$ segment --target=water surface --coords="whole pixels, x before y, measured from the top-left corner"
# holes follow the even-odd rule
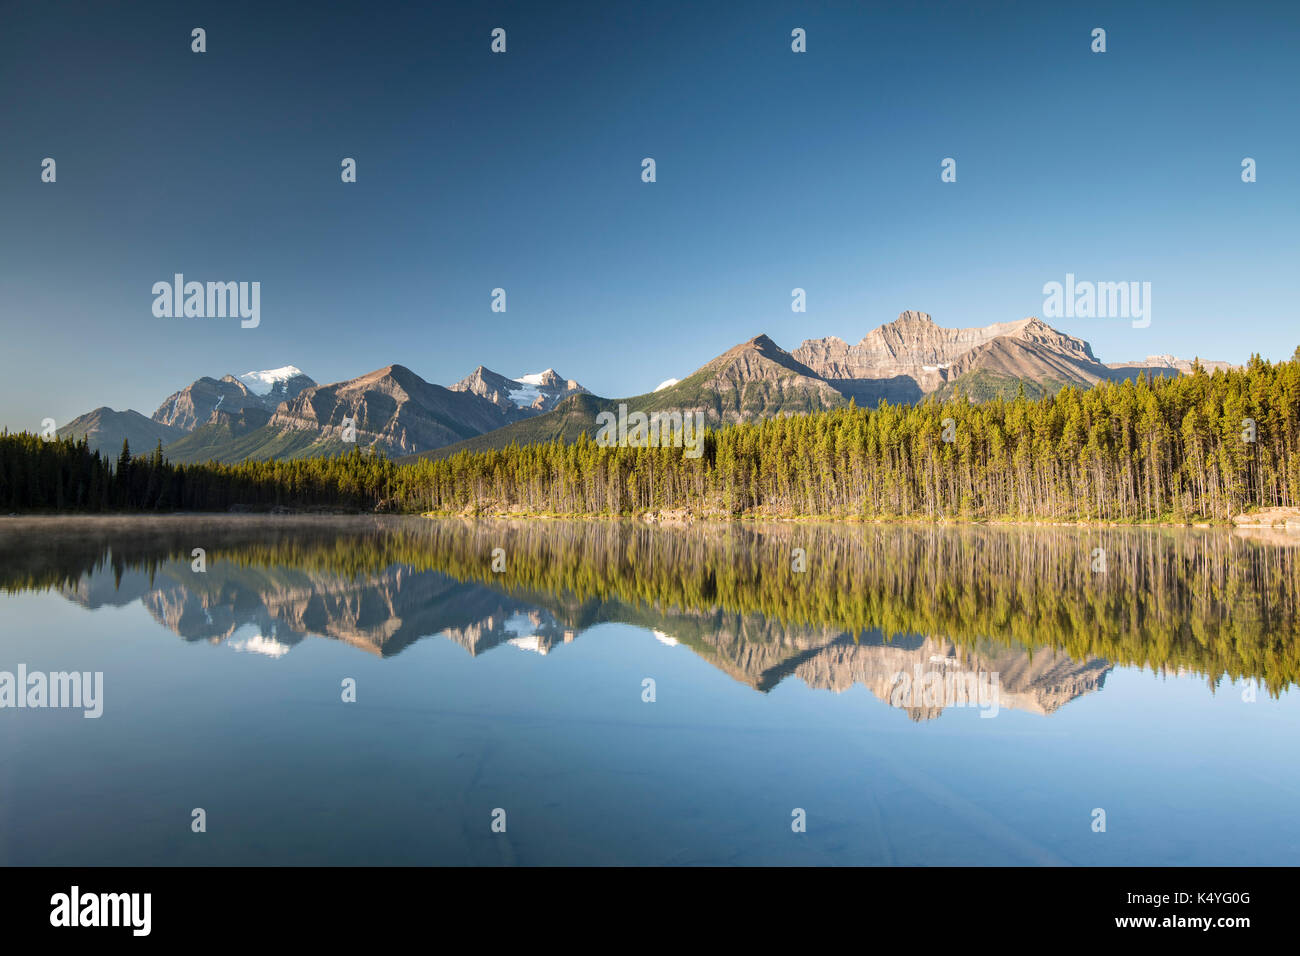
[[[798,525],[655,527],[626,522],[551,522],[230,516],[217,518],[9,519],[0,522],[0,670],[103,672],[103,717],[87,720],[75,709],[0,709],[0,864],[1294,864],[1300,857],[1297,675],[1300,671],[1300,552],[1286,539],[1249,538],[1223,531]],[[206,811],[207,833],[191,832],[192,809]],[[505,810],[506,832],[491,831],[494,810]],[[356,702],[342,700],[347,678],[356,682]],[[801,809],[807,832],[791,829]]]

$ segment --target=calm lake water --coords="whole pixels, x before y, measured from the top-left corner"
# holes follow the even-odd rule
[[[102,672],[102,717],[87,719],[80,708],[0,708],[0,864],[1068,864],[1243,865],[1300,863],[1300,560],[1293,543],[1220,531],[796,525],[657,527],[626,523],[229,516],[212,518],[0,519],[0,673]],[[205,811],[206,833],[192,832],[194,809]]]

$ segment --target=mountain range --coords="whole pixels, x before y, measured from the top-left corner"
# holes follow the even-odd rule
[[[1066,386],[1090,387],[1102,381],[1120,381],[1142,375],[1178,375],[1190,373],[1197,363],[1171,356],[1151,356],[1142,361],[1102,364],[1086,341],[1056,330],[1036,317],[979,328],[953,329],[941,327],[925,312],[905,311],[894,321],[878,327],[853,346],[836,337],[806,340],[790,353],[763,334],[730,349],[680,381],[669,380],[651,393],[614,400],[585,394],[565,398],[549,413],[453,444],[419,453],[426,457],[559,440],[573,442],[582,432],[594,436],[598,428],[595,416],[625,404],[629,411],[701,411],[710,425],[760,420],[777,414],[796,414],[842,407],[852,401],[861,407],[873,407],[880,402],[913,403],[932,394],[945,399],[959,394],[975,402],[1022,392],[1030,399],[1053,393]],[[1206,370],[1231,367],[1225,362],[1199,362]]]
[[[832,409],[849,404],[912,403],[932,395],[982,401],[997,396],[1043,396],[1070,385],[1082,387],[1144,375],[1182,375],[1193,371],[1194,362],[1163,354],[1132,362],[1102,364],[1087,342],[1052,328],[1037,317],[961,330],[941,327],[926,313],[908,310],[851,345],[837,337],[809,339],[789,353],[764,334],[737,345],[680,380],[669,378],[653,392],[621,399],[602,398],[552,369],[511,379],[480,365],[469,376],[447,387],[427,382],[404,365],[393,364],[342,382],[320,385],[294,366],[215,378],[204,377],[166,397],[151,416],[99,406],[57,430],[60,436],[86,437],[92,447],[115,455],[125,439],[137,454],[162,443],[167,458],[177,462],[261,460],[329,455],[357,447],[380,449],[391,457],[438,455],[595,435],[598,414],[625,404],[631,411],[700,411],[710,426]],[[1207,369],[1229,366],[1221,362],[1200,362]]]

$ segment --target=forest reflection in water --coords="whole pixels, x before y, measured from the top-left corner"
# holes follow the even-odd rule
[[[53,590],[88,608],[141,602],[160,623],[187,640],[227,642],[237,649],[281,657],[307,636],[327,637],[388,658],[422,637],[442,635],[476,654],[505,643],[543,653],[605,621],[636,625],[667,642],[683,644],[734,678],[764,692],[792,675],[811,687],[842,690],[857,683],[921,720],[954,705],[986,706],[989,674],[1000,686],[1000,706],[1046,714],[1101,686],[1114,665],[1200,675],[1212,688],[1225,680],[1256,682],[1274,697],[1296,682],[1300,661],[1297,548],[1222,530],[797,524],[698,524],[671,528],[627,521],[595,521],[219,516],[79,519],[9,519],[0,525],[0,590]]]

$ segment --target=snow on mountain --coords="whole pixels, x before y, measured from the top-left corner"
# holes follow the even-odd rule
[[[574,380],[566,380],[551,368],[539,373],[524,374],[516,378],[508,378],[480,365],[471,375],[448,387],[454,391],[470,391],[511,412],[522,411],[537,413],[548,411],[570,394],[587,392]]]
[[[669,378],[657,386],[654,390],[656,392],[663,390],[679,383],[680,380],[675,378]]]
[[[262,396],[269,394],[277,382],[283,382],[304,374],[301,370],[294,366],[289,365],[277,369],[258,371],[251,371],[238,376],[239,380],[253,393]]]
[[[519,408],[532,408],[537,406],[549,390],[553,393],[558,388],[563,388],[564,380],[551,367],[540,373],[526,374],[510,380],[518,384],[518,388],[511,388],[509,398]]]
[[[519,387],[510,389],[508,398],[519,408],[529,408],[537,404],[542,395],[541,389],[542,375],[524,375],[511,381],[519,383]]]

